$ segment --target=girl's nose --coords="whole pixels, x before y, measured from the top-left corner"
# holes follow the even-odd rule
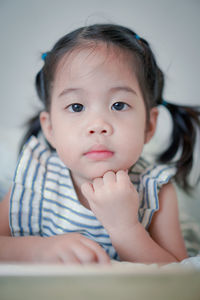
[[[102,120],[97,120],[99,121],[94,121],[94,123],[89,125],[88,128],[88,135],[93,135],[95,134],[108,136],[112,134],[113,130],[112,126],[108,123]]]

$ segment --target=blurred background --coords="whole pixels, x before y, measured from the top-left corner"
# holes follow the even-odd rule
[[[200,83],[199,76],[200,64],[200,0],[125,0],[121,1],[115,0],[86,0],[82,1],[74,0],[0,0],[0,83],[0,165],[1,169],[0,176],[1,196],[6,192],[11,181],[13,171],[16,161],[19,143],[24,130],[24,122],[38,110],[39,105],[34,88],[34,77],[43,64],[41,57],[41,53],[48,51],[59,38],[68,32],[81,26],[88,25],[98,22],[103,23],[107,22],[116,23],[127,26],[149,41],[160,65],[166,76],[166,83],[164,97],[168,102],[191,105],[200,105],[199,87]],[[190,215],[200,222],[199,210],[200,206],[200,184],[189,196],[182,191],[178,189],[180,203]],[[162,137],[166,133],[171,124],[161,124]],[[167,142],[167,138],[156,143],[156,147],[160,146]]]

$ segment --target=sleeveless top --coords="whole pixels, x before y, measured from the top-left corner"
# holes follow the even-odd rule
[[[102,225],[95,216],[92,211],[84,207],[79,201],[71,179],[70,171],[63,163],[58,156],[56,152],[52,152],[48,146],[43,142],[32,136],[25,145],[19,158],[14,177],[10,201],[10,225],[12,236],[23,236],[32,235],[49,236],[73,232],[78,232],[100,244],[112,259],[119,259],[108,234]],[[167,183],[176,173],[176,167],[165,165],[151,165],[141,157],[138,162],[130,169],[129,174],[131,181],[137,189],[139,196],[139,203],[138,218],[147,231],[153,215],[159,208],[158,193],[162,185]]]

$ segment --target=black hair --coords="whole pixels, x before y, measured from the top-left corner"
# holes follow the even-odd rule
[[[200,108],[196,107],[180,106],[165,102],[165,105],[171,114],[173,122],[173,127],[172,131],[171,142],[167,150],[162,153],[158,159],[161,163],[168,163],[172,161],[176,156],[179,151],[181,151],[180,158],[175,161],[177,168],[177,172],[175,178],[179,184],[188,192],[190,188],[188,181],[188,175],[192,168],[193,163],[193,152],[196,140],[197,135],[196,131],[200,129]]]
[[[157,106],[162,103],[163,99],[164,76],[158,65],[148,42],[144,39],[138,36],[135,32],[128,28],[119,25],[111,24],[96,24],[84,27],[77,29],[61,38],[54,46],[51,51],[44,54],[44,65],[37,75],[35,82],[36,90],[39,98],[43,104],[46,111],[49,111],[51,103],[51,94],[56,68],[60,60],[65,54],[70,52],[79,47],[102,42],[108,45],[114,46],[120,49],[131,53],[136,65],[136,74],[143,96],[146,108],[147,116],[147,124],[149,119],[149,114],[150,108]],[[186,188],[188,187],[187,175],[191,169],[193,161],[193,152],[196,135],[196,127],[195,122],[199,127],[199,117],[200,113],[198,109],[174,105],[168,103],[167,106],[172,116],[174,125],[170,147],[157,159],[161,162],[166,163],[172,162],[178,151],[182,146],[182,156],[176,161],[177,169],[177,173],[175,179]],[[32,135],[37,135],[41,129],[39,118],[39,114],[29,121],[29,128],[24,138],[23,143]]]

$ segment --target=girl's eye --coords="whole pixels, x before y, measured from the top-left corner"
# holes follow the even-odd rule
[[[82,104],[78,103],[75,103],[70,105],[66,108],[68,108],[70,112],[80,112],[84,110],[84,106]]]
[[[129,106],[127,106],[129,105],[123,102],[117,102],[112,105],[112,110],[116,110],[119,111],[128,109]]]

